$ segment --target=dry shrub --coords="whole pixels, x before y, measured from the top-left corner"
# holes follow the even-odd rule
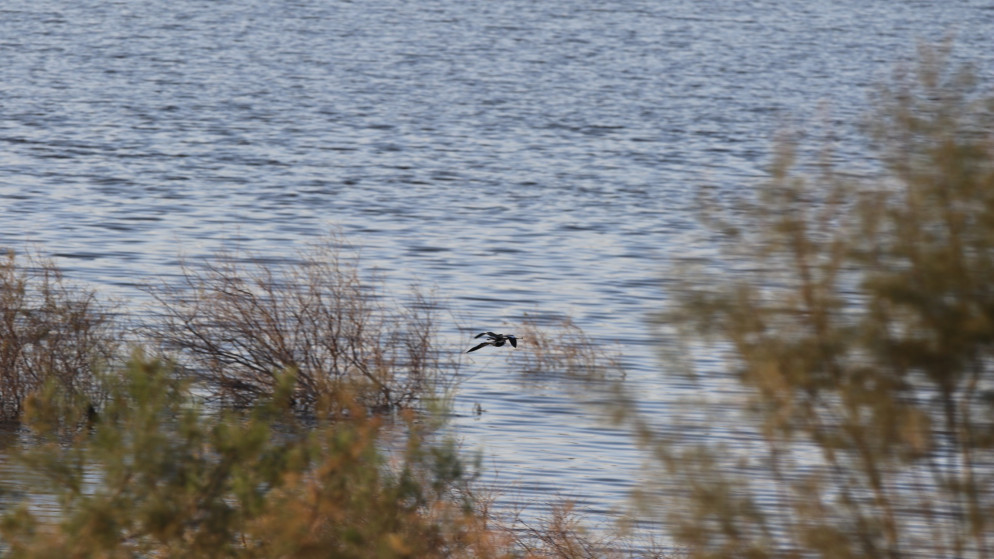
[[[369,409],[386,410],[409,405],[430,394],[446,379],[447,366],[433,344],[438,303],[417,289],[404,305],[381,295],[376,281],[362,277],[357,256],[348,258],[330,243],[300,255],[299,262],[279,265],[223,254],[199,267],[184,266],[182,286],[164,286],[150,290],[164,312],[147,327],[151,337],[176,354],[179,362],[202,378],[213,395],[235,405],[245,405],[272,395],[278,376],[287,371],[296,376],[296,387],[291,397],[294,408],[313,411],[323,406],[340,406],[355,398]]]
[[[522,516],[523,509],[507,515],[487,515],[488,521],[494,531],[505,534],[510,543],[508,547],[530,559],[620,559],[627,558],[658,559],[683,557],[678,552],[665,549],[645,533],[615,528],[591,527],[588,518],[578,511],[573,501],[560,498],[552,503],[548,512],[534,520],[525,520]]]
[[[545,326],[526,315],[519,329],[523,351],[512,352],[511,363],[514,368],[528,374],[559,376],[576,380],[603,380],[612,375],[623,377],[624,373],[617,355],[612,353],[593,341],[568,317],[562,319],[549,326]]]
[[[95,377],[97,372],[111,360],[116,348],[114,325],[109,311],[97,303],[94,293],[67,283],[54,263],[31,256],[19,259],[10,250],[0,261],[0,420],[15,420],[20,417],[29,398],[43,390],[46,385],[57,387],[59,395],[83,408],[98,407],[103,396]]]
[[[517,518],[512,530],[518,547],[525,550],[531,557],[557,559],[590,559],[619,556],[613,549],[616,545],[616,540],[607,536],[595,536],[585,529],[581,516],[575,511],[575,505],[572,501],[564,500],[553,504],[547,517],[538,520],[537,523],[531,524]]]

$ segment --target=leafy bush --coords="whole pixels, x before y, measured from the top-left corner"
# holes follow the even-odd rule
[[[847,177],[825,162],[813,178],[797,170],[794,145],[784,146],[770,182],[761,188],[756,199],[708,208],[717,233],[726,236],[731,275],[700,273],[674,295],[680,305],[660,319],[660,325],[679,324],[690,341],[711,340],[710,351],[726,351],[731,374],[748,390],[748,401],[726,399],[713,418],[730,417],[761,442],[745,457],[715,443],[681,445],[662,443],[647,422],[631,417],[668,467],[666,475],[683,506],[667,501],[676,536],[697,557],[989,557],[994,555],[994,138],[994,97],[978,94],[968,72],[950,69],[944,48],[925,49],[917,71],[880,90],[872,130],[885,176],[862,181]]]
[[[278,377],[273,397],[242,412],[211,413],[197,407],[187,387],[164,366],[135,357],[122,376],[107,378],[108,402],[88,431],[79,432],[72,444],[57,440],[24,449],[19,458],[47,480],[61,507],[60,519],[44,519],[26,506],[4,516],[0,529],[12,557],[116,557],[120,556],[243,557],[497,557],[497,537],[484,529],[469,502],[456,498],[469,479],[451,444],[426,445],[412,414],[401,427],[407,433],[406,446],[389,453],[378,445],[385,423],[356,406],[349,421],[300,423],[285,405],[294,389],[292,374]],[[34,420],[59,414],[58,401],[37,401],[27,421],[44,438],[47,423]]]
[[[286,406],[294,389],[293,374],[279,376],[272,396],[240,411],[201,409],[187,384],[161,363],[145,360],[139,353],[119,375],[103,377],[108,404],[69,440],[52,428],[51,418],[65,416],[64,399],[39,397],[30,404],[25,423],[40,442],[22,447],[12,456],[33,471],[33,494],[50,496],[58,511],[43,514],[26,503],[0,516],[0,532],[7,557],[277,557],[539,559],[662,557],[669,555],[650,550],[641,555],[621,549],[619,538],[589,534],[568,502],[553,507],[550,517],[533,526],[518,521],[504,526],[475,495],[472,471],[465,466],[453,441],[426,431],[423,419],[409,410],[398,415],[399,423],[387,423],[382,415],[368,415],[363,407],[355,404],[348,420],[311,417],[306,421]]]

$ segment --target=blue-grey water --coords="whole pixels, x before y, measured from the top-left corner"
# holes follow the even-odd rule
[[[544,0],[325,0],[212,2],[207,0],[3,0],[0,4],[0,245],[53,255],[69,277],[140,309],[142,283],[176,277],[180,253],[191,260],[234,245],[267,258],[281,258],[336,229],[361,248],[364,264],[378,269],[390,289],[402,289],[412,280],[437,287],[455,313],[442,327],[452,353],[469,348],[469,330],[513,328],[525,313],[541,317],[569,315],[592,337],[621,349],[632,382],[661,424],[685,387],[657,360],[645,317],[665,301],[670,258],[712,251],[693,218],[694,195],[702,185],[731,192],[762,181],[777,131],[815,121],[835,129],[841,162],[859,167],[864,148],[854,126],[867,108],[867,94],[899,63],[914,60],[916,44],[954,37],[957,56],[977,63],[980,74],[990,78],[994,7],[988,0],[933,1]],[[640,483],[640,456],[625,433],[606,427],[593,409],[579,404],[554,382],[528,383],[506,367],[506,355],[491,347],[465,358],[455,426],[467,448],[482,450],[486,469],[512,503],[538,507],[557,495],[575,498],[595,515],[624,506],[628,489]]]

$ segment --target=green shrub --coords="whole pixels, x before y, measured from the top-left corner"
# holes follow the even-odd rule
[[[381,417],[366,416],[362,407],[354,407],[350,421],[313,420],[304,425],[285,406],[294,390],[294,375],[280,375],[272,398],[243,411],[210,412],[196,406],[186,386],[164,366],[135,357],[121,376],[107,379],[108,401],[87,431],[80,431],[71,443],[59,438],[24,449],[19,458],[50,484],[36,490],[57,495],[61,518],[46,519],[25,506],[3,516],[0,531],[12,557],[119,557],[148,556],[193,557],[497,557],[497,537],[486,530],[470,504],[456,497],[469,480],[452,445],[425,443],[413,413],[400,425],[386,425]],[[59,414],[54,401],[38,401],[26,419],[44,440],[48,423],[33,420]],[[407,445],[389,452],[382,449],[380,434],[387,428],[405,431]]]
[[[746,456],[716,443],[686,444],[664,443],[648,421],[630,416],[667,468],[665,477],[677,500],[665,502],[676,537],[697,557],[991,557],[994,551],[994,175],[994,97],[978,93],[967,71],[950,70],[946,48],[925,49],[917,71],[880,90],[871,131],[885,176],[859,181],[822,162],[813,177],[797,166],[794,146],[784,145],[770,181],[756,195],[722,207],[714,200],[707,210],[717,236],[725,236],[728,273],[701,272],[673,293],[675,308],[660,318],[660,331],[679,325],[690,348],[707,339],[709,352],[720,352],[748,397],[722,399],[712,418],[735,418],[734,429],[762,441]]]

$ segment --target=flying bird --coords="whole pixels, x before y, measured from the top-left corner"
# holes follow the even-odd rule
[[[477,339],[487,335],[487,341],[485,341],[468,350],[467,353],[472,352],[489,345],[496,347],[500,347],[509,342],[512,347],[517,347],[517,337],[513,335],[498,334],[491,332],[483,332],[473,337]]]

